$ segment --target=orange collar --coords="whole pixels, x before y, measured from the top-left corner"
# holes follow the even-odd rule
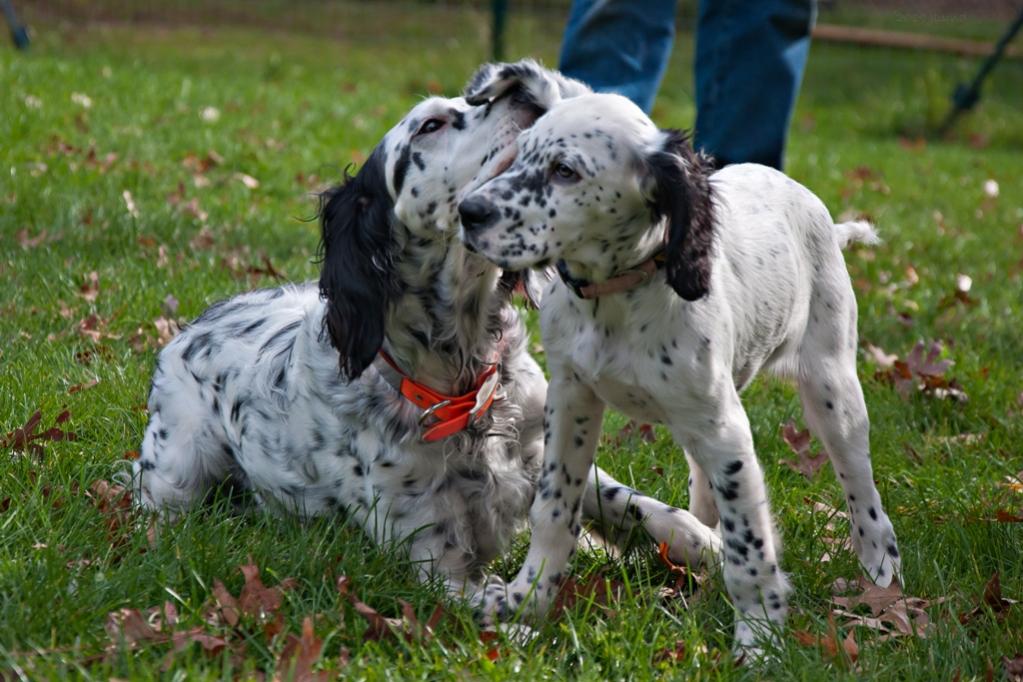
[[[378,354],[401,378],[398,388],[400,394],[423,410],[419,420],[421,425],[429,419],[435,420],[432,424],[424,428],[422,439],[427,442],[434,442],[448,437],[464,430],[473,422],[490,409],[496,397],[499,386],[499,378],[498,367],[496,363],[490,366],[480,375],[474,390],[459,396],[445,395],[415,381],[402,370],[388,353],[381,349]]]

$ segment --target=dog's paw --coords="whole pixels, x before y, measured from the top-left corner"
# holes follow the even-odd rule
[[[884,588],[889,586],[894,580],[903,585],[901,558],[895,534],[890,522],[886,517],[881,519],[879,524],[870,530],[865,530],[864,535],[858,538],[858,546],[854,545],[861,564],[869,579],[880,587]]]
[[[545,609],[548,601],[539,597],[532,584],[524,584],[517,580],[508,584],[496,577],[489,578],[473,600],[475,614],[478,621],[485,626],[492,626],[498,623],[516,620],[521,617],[531,618]]]

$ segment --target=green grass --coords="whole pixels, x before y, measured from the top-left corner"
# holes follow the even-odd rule
[[[868,630],[857,631],[861,654],[855,672],[786,636],[787,645],[767,672],[728,663],[732,613],[716,578],[689,604],[659,601],[655,591],[672,580],[640,537],[623,560],[583,552],[573,567],[579,577],[602,570],[627,586],[612,615],[582,601],[527,645],[505,642],[492,662],[466,609],[452,604],[431,643],[364,642],[365,623],[334,588],[337,576],[349,575],[360,598],[392,617],[405,598],[424,619],[441,595],[416,584],[401,554],[381,552],[339,518],[306,523],[257,513],[235,515],[219,504],[191,515],[149,543],[144,529],[118,528],[112,542],[103,516],[85,490],[125,469],[125,453],[137,449],[146,418],[143,408],[155,351],[131,342],[139,327],[151,338],[168,294],[180,301],[177,317],[192,318],[213,301],[274,279],[234,275],[224,262],[261,266],[264,255],[292,281],[313,278],[317,234],[311,190],[337,178],[346,163],[363,158],[385,130],[430,88],[454,94],[486,53],[486,14],[424,6],[318,5],[276,25],[281,3],[264,3],[236,28],[151,23],[136,27],[36,18],[35,44],[28,54],[0,51],[0,437],[41,409],[46,428],[66,406],[77,441],[46,443],[42,457],[0,452],[0,664],[32,678],[214,678],[272,672],[284,638],[267,641],[252,628],[242,657],[207,656],[195,644],[174,656],[172,671],[161,672],[169,645],[114,650],[104,659],[108,612],[175,602],[185,627],[199,626],[216,577],[236,593],[243,582],[237,567],[251,557],[269,585],[290,576],[299,582],[285,597],[286,632],[298,633],[304,616],[314,615],[325,668],[339,671],[342,646],[351,652],[346,674],[365,679],[452,678],[774,678],[968,679],[1001,672],[1001,657],[1023,651],[1023,608],[959,625],[997,570],[1007,597],[1023,599],[1023,524],[994,523],[996,510],[1023,512],[1023,497],[1001,484],[1023,468],[1023,337],[1023,66],[1009,61],[996,70],[980,107],[951,140],[917,143],[919,132],[942,116],[949,91],[977,67],[976,59],[818,44],[813,51],[789,146],[789,173],[819,194],[835,213],[869,214],[887,239],[882,246],[847,254],[861,304],[860,337],[903,357],[918,340],[940,340],[969,399],[964,405],[917,394],[906,399],[874,375],[876,368],[864,352],[860,369],[871,414],[875,475],[900,537],[909,594],[947,601],[931,609],[932,636],[882,641]],[[800,414],[791,388],[761,379],[744,396],[785,544],[784,566],[795,584],[789,628],[825,632],[832,581],[859,573],[854,558],[844,551],[823,563],[822,521],[805,499],[841,506],[840,491],[828,467],[810,483],[777,462],[788,455],[778,425]],[[665,432],[653,443],[604,441],[599,461],[617,477],[671,503],[686,504],[686,466]],[[691,36],[682,36],[654,114],[662,126],[692,124]],[[508,54],[555,59],[562,19],[555,14],[513,15]],[[77,332],[78,320],[96,313],[113,336],[97,344]],[[184,162],[212,151],[221,158],[198,188]],[[971,304],[947,304],[959,273],[972,276]],[[679,663],[652,662],[658,652],[679,640],[686,642],[687,656]],[[522,557],[524,539],[494,569],[509,575]],[[93,270],[99,277],[99,295],[91,302],[77,294]],[[1002,26],[970,23],[971,36],[993,39]],[[180,207],[195,198],[206,222]],[[983,184],[993,178],[1000,195],[985,199]],[[625,422],[613,415],[606,427],[612,437]],[[218,121],[202,121],[206,106],[220,110]],[[97,385],[70,395],[68,387],[95,380]],[[260,181],[252,190],[238,179],[241,172]],[[133,197],[138,217],[127,212],[124,191]],[[89,96],[91,109],[73,101],[73,92]],[[983,434],[978,441],[952,440],[960,434]],[[213,245],[195,239],[205,225]],[[182,182],[183,202],[169,203]],[[46,232],[39,246],[21,244]],[[910,266],[920,281],[906,284]]]

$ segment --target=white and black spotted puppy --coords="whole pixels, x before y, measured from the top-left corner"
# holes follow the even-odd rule
[[[533,535],[525,565],[507,591],[535,595],[534,608],[546,608],[555,592],[547,576],[563,572],[576,533],[580,480],[591,466],[605,406],[609,405],[638,420],[664,423],[685,451],[691,467],[691,510],[706,524],[722,523],[725,584],[738,612],[735,634],[737,648],[754,653],[785,616],[788,584],[779,566],[780,549],[747,417],[738,394],[762,368],[797,381],[807,422],[826,447],[845,492],[851,514],[853,546],[870,578],[883,587],[900,576],[900,561],[895,536],[872,477],[868,438],[868,417],[856,371],[857,306],[840,248],[850,241],[874,239],[873,228],[863,223],[834,224],[823,203],[805,188],[776,170],[752,164],[731,166],[714,173],[708,161],[693,152],[682,133],[659,130],[638,107],[620,96],[590,94],[560,101],[518,138],[518,157],[507,171],[470,194],[460,206],[465,244],[505,268],[525,268],[557,263],[561,276],[544,291],[540,317],[551,380],[546,403],[546,440],[541,488],[555,489],[554,495],[536,498],[530,513]],[[503,615],[495,590],[483,607]]]
[[[518,277],[465,250],[457,236],[457,204],[465,190],[496,174],[520,130],[542,113],[540,102],[558,82],[538,77],[485,106],[473,107],[461,99],[427,98],[386,134],[357,175],[322,195],[322,267],[319,283],[247,293],[213,305],[160,352],[149,398],[150,419],[133,473],[136,503],[172,516],[203,499],[212,488],[230,482],[252,492],[260,502],[303,515],[349,512],[377,542],[405,541],[422,577],[438,577],[453,591],[473,591],[483,566],[500,552],[524,521],[539,478],[545,378],[525,349],[525,329],[509,298]],[[695,518],[632,492],[600,472],[585,472],[585,515],[628,527],[642,523],[680,559],[699,555],[704,546],[720,544]],[[597,500],[595,478],[615,499]]]

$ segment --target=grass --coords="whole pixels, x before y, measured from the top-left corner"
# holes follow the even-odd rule
[[[349,575],[360,598],[391,617],[405,598],[424,619],[441,595],[416,584],[400,553],[382,553],[339,517],[307,523],[257,513],[236,515],[219,504],[192,514],[150,542],[143,526],[111,525],[87,492],[93,481],[113,478],[140,441],[157,329],[168,295],[180,304],[174,316],[189,319],[220,298],[276,280],[259,272],[264,256],[291,281],[316,276],[312,190],[339,177],[344,164],[363,159],[381,134],[429,89],[454,93],[486,54],[486,14],[418,5],[317,5],[276,22],[282,4],[267,2],[242,27],[203,26],[202,17],[136,26],[34,17],[35,43],[27,55],[0,48],[0,383],[0,437],[41,409],[45,428],[66,408],[77,440],[46,443],[41,456],[0,451],[0,666],[30,678],[215,678],[272,673],[284,639],[265,640],[250,623],[243,656],[207,655],[195,644],[168,658],[169,645],[112,648],[104,626],[109,612],[175,602],[184,626],[200,626],[217,577],[236,594],[243,581],[237,567],[252,557],[269,585],[293,576],[298,584],[284,596],[285,632],[297,633],[307,615],[324,643],[322,667],[365,679],[425,678],[608,679],[661,677],[813,679],[828,678],[964,679],[1001,674],[1001,658],[1023,651],[1023,609],[1013,607],[1002,620],[987,612],[962,626],[993,573],[1000,573],[1004,596],[1023,599],[1023,524],[995,522],[997,511],[1023,512],[1023,497],[1004,484],[1023,469],[1023,337],[1023,67],[1016,61],[998,67],[979,108],[950,140],[923,142],[918,133],[941,117],[951,86],[972,74],[976,59],[818,44],[813,49],[788,151],[789,173],[818,193],[835,213],[870,215],[887,239],[882,246],[846,256],[859,295],[861,338],[903,358],[917,341],[939,340],[969,401],[963,404],[915,393],[906,399],[875,375],[876,366],[864,350],[860,370],[872,418],[876,478],[899,534],[909,595],[948,600],[931,608],[931,636],[887,640],[858,628],[860,656],[855,669],[791,638],[767,672],[729,663],[731,611],[717,578],[688,603],[656,597],[671,577],[640,537],[622,560],[585,552],[574,561],[579,577],[602,571],[627,587],[610,615],[584,598],[530,643],[482,644],[466,609],[450,604],[433,642],[363,641],[366,623],[335,590],[336,576]],[[786,385],[759,379],[744,397],[785,544],[784,566],[796,586],[788,629],[825,633],[832,582],[859,574],[854,557],[841,550],[825,563],[827,530],[806,500],[840,506],[841,494],[828,466],[810,482],[778,462],[789,455],[778,425],[800,417],[796,394]],[[612,415],[599,459],[617,477],[676,505],[687,502],[684,460],[663,431],[654,443],[613,439],[625,421]],[[654,114],[661,125],[686,126],[693,120],[690,36],[682,35]],[[555,60],[561,17],[514,14],[508,53]],[[93,313],[112,337],[93,342],[77,329]],[[510,575],[522,557],[525,538],[494,569]],[[973,277],[969,304],[954,301],[959,273]],[[688,652],[679,663],[654,660],[679,640]],[[194,167],[213,150],[216,162],[196,185]],[[971,24],[971,34],[992,40],[1002,26]],[[80,294],[94,271],[100,288],[92,301]],[[999,183],[998,197],[984,195],[987,180]],[[240,173],[259,181],[249,189]]]

